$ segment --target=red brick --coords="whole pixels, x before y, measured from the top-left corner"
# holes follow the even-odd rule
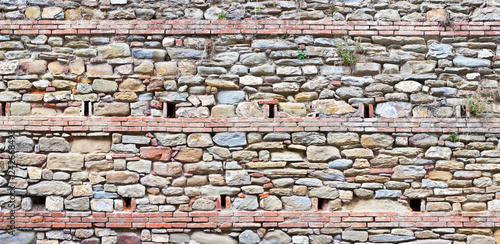
[[[171,150],[169,147],[163,147],[159,146],[161,147],[141,147],[140,151],[141,157],[141,158],[155,160],[168,161],[170,160]]]

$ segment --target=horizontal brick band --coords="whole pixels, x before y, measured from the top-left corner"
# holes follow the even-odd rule
[[[48,35],[89,34],[124,34],[141,35],[156,34],[179,35],[234,34],[258,34],[333,35],[368,36],[378,35],[383,36],[478,36],[500,35],[500,22],[456,22],[451,26],[442,26],[437,22],[392,22],[370,21],[333,21],[331,17],[320,20],[188,20],[134,20],[130,21],[120,20],[78,20],[74,21],[68,20],[0,20],[0,34],[9,35],[43,34]]]
[[[270,228],[274,227],[285,228],[377,228],[410,228],[414,227],[425,228],[441,228],[446,227],[461,228],[487,228],[500,227],[500,213],[492,212],[343,212],[327,212],[323,211],[309,212],[288,212],[284,211],[272,212],[225,211],[189,212],[154,212],[150,213],[120,212],[107,213],[86,211],[88,212],[16,212],[16,228],[88,228],[95,227],[118,228],[167,228],[169,232],[181,232],[185,228],[191,229],[202,228],[256,228],[265,227]],[[2,212],[2,220],[0,228],[8,227],[10,212]]]
[[[7,117],[0,117],[0,131],[21,131],[74,132],[74,136],[85,135],[84,132],[151,132],[156,131],[177,133],[220,132],[288,132],[311,131],[328,132],[332,131],[339,132],[353,131],[358,132],[435,133],[444,133],[455,132],[458,128],[461,133],[500,133],[500,118],[476,118],[472,119],[458,118],[326,118],[201,118],[164,118],[142,117],[64,117],[11,116]]]

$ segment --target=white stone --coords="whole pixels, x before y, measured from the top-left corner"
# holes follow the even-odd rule
[[[262,85],[263,81],[263,79],[262,78],[249,75],[247,75],[242,77],[241,77],[239,82],[241,86],[242,85],[249,86]]]
[[[63,199],[62,197],[52,196],[47,196],[45,204],[48,211],[62,211],[64,208]]]
[[[111,0],[111,4],[118,5],[123,4],[127,4],[127,0]]]

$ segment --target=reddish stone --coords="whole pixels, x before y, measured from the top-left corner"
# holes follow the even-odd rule
[[[141,158],[155,160],[166,161],[170,160],[171,150],[169,147],[141,147],[140,151],[141,157]]]
[[[153,100],[150,102],[150,106],[157,109],[162,109],[163,105],[163,103],[155,100]]]
[[[98,238],[88,238],[90,239],[86,239],[81,242],[81,244],[99,244],[100,242]]]
[[[175,40],[176,46],[182,46],[183,42],[183,40],[181,39],[177,39]]]
[[[457,179],[473,179],[481,177],[482,174],[481,171],[457,171],[454,173],[454,177]]]
[[[106,177],[106,181],[109,183],[120,183],[124,184],[135,183],[139,181],[139,176],[138,174],[134,172],[122,171],[118,171],[114,172],[115,171],[107,173]]]
[[[203,153],[203,150],[198,148],[182,148],[175,157],[175,159],[181,162],[195,163],[200,161]]]
[[[117,244],[140,244],[141,242],[140,237],[136,235],[138,234],[132,233],[121,233],[117,235]]]
[[[153,91],[162,90],[163,88],[163,84],[164,86],[163,82],[159,81],[152,81],[147,87],[147,91]]]

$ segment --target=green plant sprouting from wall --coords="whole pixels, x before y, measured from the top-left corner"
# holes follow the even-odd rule
[[[459,138],[459,132],[457,131],[455,132],[454,132],[448,136],[448,140],[452,142],[457,142]]]
[[[464,110],[470,114],[472,116],[478,116],[485,112],[489,111],[488,110],[489,105],[488,98],[483,96],[478,93],[475,93],[477,94],[467,96],[465,105],[462,105]]]
[[[332,14],[338,11],[339,10],[337,6],[333,3],[330,3],[330,7],[329,8],[331,14],[332,12]]]
[[[339,41],[336,45],[337,51],[340,57],[341,57],[344,64],[351,65],[355,64],[358,60],[360,55],[356,54],[361,51],[361,47],[359,41],[359,39],[355,41],[354,45],[350,45],[349,43],[349,39],[345,36],[344,35],[343,41]]]
[[[224,20],[228,17],[227,16],[223,10],[221,10],[221,11],[217,16],[219,21],[220,20]]]
[[[298,52],[298,56],[296,57],[300,60],[309,58],[305,50],[300,50],[299,48]]]

